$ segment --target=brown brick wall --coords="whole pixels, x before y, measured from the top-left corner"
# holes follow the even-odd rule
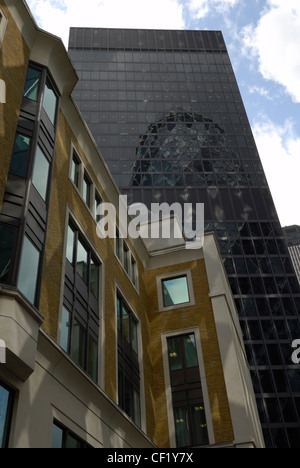
[[[216,443],[232,441],[234,439],[231,419],[218,342],[211,302],[209,296],[209,292],[204,259],[193,262],[151,271],[145,272],[145,282],[148,287],[148,301],[151,335],[150,345],[152,358],[153,374],[152,394],[154,403],[156,420],[151,435],[156,443],[161,447],[168,447],[169,443],[165,387],[161,339],[161,333],[171,332],[191,327],[199,326],[207,382]],[[156,282],[156,276],[187,270],[192,270],[194,292],[195,294],[196,306],[164,312],[159,312]]]
[[[2,207],[3,198],[9,169],[16,130],[23,94],[29,58],[30,51],[3,0],[0,0],[0,5],[4,13],[8,19],[8,23],[0,52],[0,79],[4,80],[6,84],[6,104],[0,104],[0,205],[0,211]]]

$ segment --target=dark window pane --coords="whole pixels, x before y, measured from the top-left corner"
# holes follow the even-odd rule
[[[89,342],[88,357],[88,369],[87,371],[89,375],[90,375],[94,382],[97,382],[98,370],[98,346],[96,342],[92,339],[90,338]]]
[[[31,100],[36,101],[38,96],[39,83],[40,79],[41,73],[40,71],[33,68],[29,67],[26,79],[24,94],[24,97]]]
[[[185,337],[184,338],[184,346],[185,350],[186,364],[187,368],[199,367],[198,366],[198,359],[196,345],[194,333]]]
[[[74,324],[73,330],[72,349],[72,357],[77,364],[82,368],[84,369],[85,368],[86,346],[86,332],[82,326],[75,319]]]
[[[51,122],[54,126],[55,121],[57,102],[57,96],[56,96],[52,87],[49,81],[48,80],[45,87],[44,94],[43,107]]]
[[[73,155],[71,173],[71,178],[77,188],[79,188],[79,184],[80,168],[81,163],[75,153]]]
[[[13,251],[16,232],[17,230],[8,226],[0,225],[0,282],[5,282],[7,281],[11,263]]]
[[[31,303],[35,304],[35,299],[37,283],[38,273],[39,266],[40,254],[25,235],[24,241],[19,274],[18,283],[18,288]]]
[[[186,408],[177,408],[174,410],[175,424],[176,433],[177,441],[177,446],[178,448],[183,447],[187,447],[191,445],[190,431],[190,427],[188,413],[188,409]]]
[[[186,303],[190,302],[189,292],[188,287],[187,278],[185,275],[184,277],[167,280],[163,281],[163,290],[164,306],[167,307]]]
[[[170,370],[173,371],[179,370],[183,369],[183,359],[181,347],[180,338],[169,338],[168,341],[169,358],[170,362]]]
[[[209,443],[208,436],[205,411],[204,406],[200,405],[198,406],[193,406],[192,408],[192,412],[194,431],[194,435],[195,441],[193,442],[197,445],[206,445]]]
[[[39,146],[37,149],[34,169],[32,182],[35,187],[40,194],[44,201],[46,199],[48,184],[50,165],[49,161],[47,159],[40,148]]]
[[[91,183],[87,176],[85,174],[83,182],[83,198],[88,207],[90,207],[91,201]]]
[[[21,177],[25,177],[27,165],[30,143],[30,138],[20,134],[17,134],[14,146],[13,152],[10,169],[10,173]]]

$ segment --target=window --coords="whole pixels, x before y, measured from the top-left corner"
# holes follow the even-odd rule
[[[28,99],[33,101],[37,101],[38,97],[39,86],[41,75],[41,71],[34,68],[30,66],[28,69],[28,71],[25,84],[24,97]]]
[[[188,271],[181,272],[172,276],[163,276],[157,277],[158,298],[159,306],[159,311],[164,311],[176,309],[184,307],[189,307],[195,305],[195,301],[191,271],[187,270]]]
[[[125,240],[121,239],[119,230],[120,229],[116,228],[116,232],[115,251],[116,255],[118,258],[129,278],[132,284],[138,289],[138,265]]]
[[[9,436],[10,426],[12,414],[13,404],[13,392],[11,391],[3,385],[2,385],[0,381],[0,448],[8,448]]]
[[[95,192],[95,219],[97,223],[99,222],[101,218],[99,214],[98,213],[98,208],[99,208],[103,201],[101,197],[98,193],[99,192]]]
[[[93,448],[88,444],[64,426],[58,422],[54,420],[52,435],[52,449],[88,449]]]
[[[91,204],[91,198],[92,184],[87,174],[84,175],[83,184],[83,198],[87,206],[90,208]]]
[[[205,412],[198,359],[195,337],[193,333],[184,335],[172,337],[167,340],[168,346],[170,376],[172,392],[174,418],[177,444],[177,448],[184,447],[206,445],[209,443]]]
[[[25,235],[24,239],[23,248],[21,259],[18,282],[17,287],[31,303],[35,305],[35,302],[39,267],[40,258],[40,254],[38,251],[28,238]]]
[[[26,175],[27,164],[30,146],[31,139],[26,136],[21,134],[17,134],[16,137],[11,161],[10,172],[12,174],[21,177],[25,177]]]
[[[5,283],[9,281],[9,277],[14,249],[15,241],[17,230],[16,228],[11,227],[4,225],[0,225],[0,283]]]
[[[188,287],[187,279],[186,275],[182,277],[162,281],[163,290],[164,306],[167,307],[186,303],[190,302]]]
[[[53,125],[55,124],[56,115],[57,103],[58,99],[49,80],[47,80],[46,83],[44,91],[43,107],[50,120]]]
[[[80,188],[80,174],[81,162],[74,150],[73,154],[71,170],[71,178],[73,182],[78,189]]]
[[[138,323],[130,309],[120,294],[117,294],[117,312],[118,334],[118,385],[119,405],[136,424],[141,428],[141,415],[140,392],[140,373],[138,357]]]
[[[45,202],[46,200],[47,193],[48,187],[49,174],[50,168],[50,163],[39,146],[38,145],[37,149],[34,168],[32,182],[35,187],[43,199]]]
[[[100,272],[100,263],[82,235],[73,223],[68,225],[66,248],[66,256],[67,260],[66,267],[64,295],[60,335],[60,345],[87,374],[96,382],[98,378],[98,352],[99,330]]]

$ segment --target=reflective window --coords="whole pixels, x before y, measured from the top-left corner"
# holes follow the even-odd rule
[[[32,181],[35,187],[40,194],[44,201],[46,200],[48,185],[49,176],[50,164],[46,157],[38,145],[37,149],[34,168]]]
[[[163,298],[165,307],[170,307],[170,306],[182,304],[190,302],[190,298],[189,294],[187,277],[183,275],[183,277],[166,280],[162,280],[163,290]]]
[[[85,283],[87,283],[88,263],[88,253],[84,246],[82,244],[80,240],[78,240],[77,249],[77,257],[76,270]]]
[[[57,103],[57,97],[49,81],[47,79],[44,92],[43,107],[50,120],[53,125],[55,124],[56,113]]]
[[[10,169],[10,173],[21,177],[25,177],[26,173],[28,157],[29,153],[31,139],[29,137],[19,134],[17,134],[14,146],[13,151]]]
[[[9,433],[11,417],[13,401],[13,393],[5,387],[0,383],[0,448],[7,448],[8,445]]]
[[[70,320],[71,322],[71,315],[69,311],[64,307],[63,306],[62,316],[61,329],[60,346],[65,350],[63,351],[69,352],[70,339],[70,335],[71,329],[70,330],[71,325]]]
[[[58,422],[54,421],[52,433],[52,449],[82,449],[93,448],[85,442]]]
[[[81,162],[75,152],[73,152],[72,164],[71,171],[71,178],[77,188],[79,188],[80,178],[80,170]]]
[[[35,300],[37,283],[39,266],[40,254],[38,251],[25,235],[24,241],[18,280],[18,288],[31,303],[35,305]]]
[[[25,97],[30,100],[37,101],[38,95],[39,86],[41,74],[41,71],[31,67],[29,67],[26,79],[24,94],[24,98]]]
[[[77,320],[74,320],[73,332],[72,337],[72,357],[77,364],[83,369],[85,368],[86,356],[86,341],[87,337],[86,334],[86,330],[81,326]]]
[[[87,206],[90,207],[91,201],[91,192],[92,184],[90,180],[86,174],[84,175],[83,184],[83,198]]]

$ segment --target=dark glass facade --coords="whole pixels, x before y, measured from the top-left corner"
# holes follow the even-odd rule
[[[158,31],[87,29],[71,29],[69,53],[80,78],[74,96],[117,183],[123,193],[128,195],[129,202],[158,203],[205,203],[206,231],[215,231],[239,313],[267,447],[300,447],[300,381],[299,366],[295,366],[291,360],[293,339],[300,339],[300,290],[291,261],[234,74],[221,31]]]

